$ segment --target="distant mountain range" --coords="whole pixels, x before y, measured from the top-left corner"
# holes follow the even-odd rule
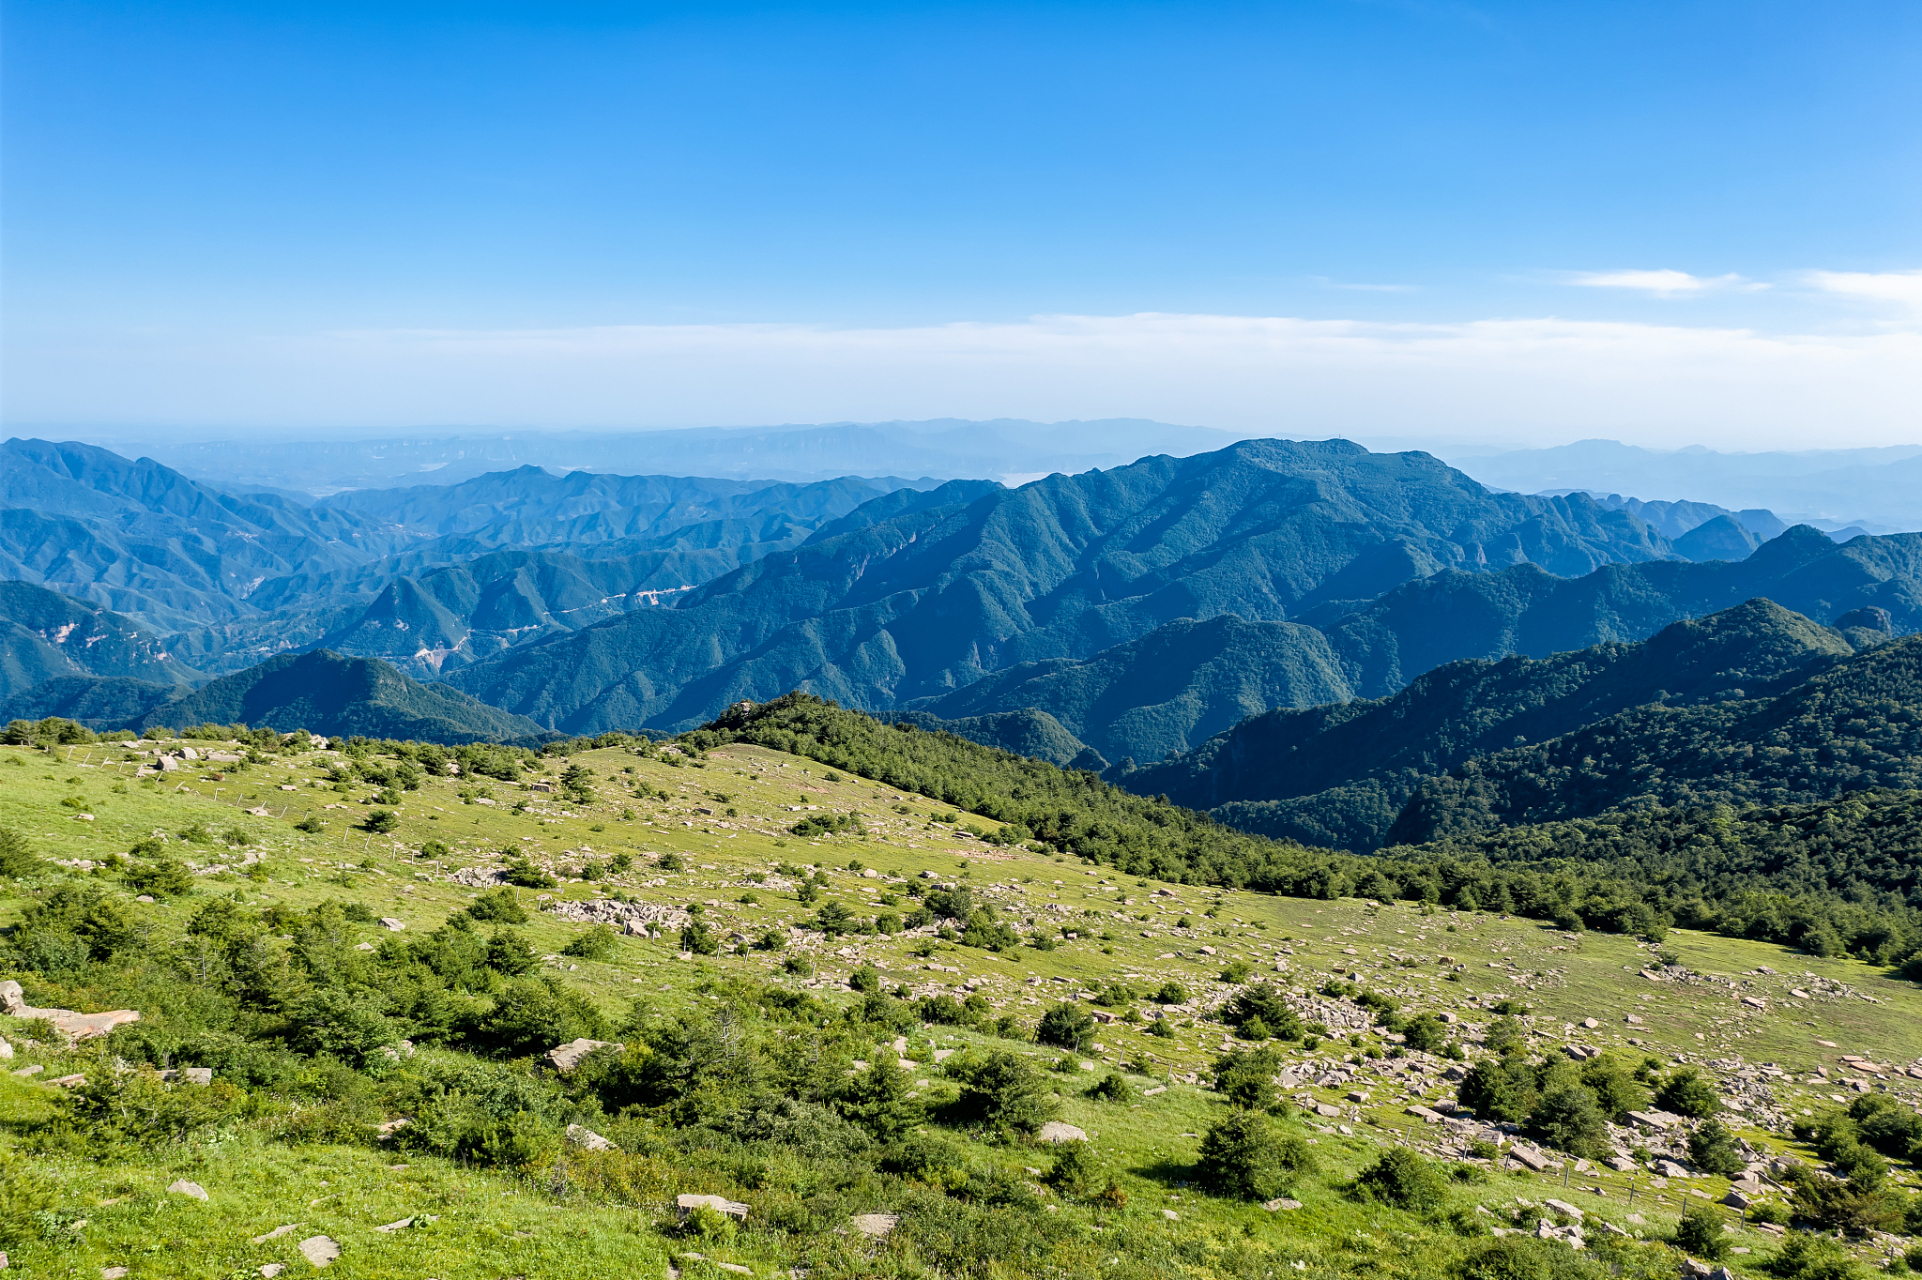
[[[346,735],[459,744],[480,741],[534,745],[554,737],[526,719],[483,704],[443,685],[418,683],[380,661],[319,650],[298,655],[285,654],[191,691],[125,678],[61,677],[9,698],[0,706],[0,719],[38,719],[52,714],[79,720],[97,729],[166,727],[178,729],[204,724],[243,724],[288,732],[303,729],[326,736]]]
[[[1844,530],[1852,524],[1867,532],[1922,531],[1922,445],[1856,449],[1723,453],[1697,447],[1663,452],[1607,440],[1587,440],[1564,446],[1475,455],[1438,448],[1456,466],[1488,485],[1525,492],[1584,490],[1595,495],[1638,495],[1645,499],[1688,499],[1736,509],[1767,508],[1793,522],[1813,523],[1827,530]]]
[[[1188,754],[1119,778],[1130,790],[1169,797],[1246,829],[1363,851],[1388,843],[1421,841],[1480,818],[1448,817],[1451,799],[1477,795],[1494,761],[1538,760],[1543,742],[1580,740],[1624,713],[1646,716],[1777,698],[1891,640],[1884,617],[1866,612],[1845,630],[1827,628],[1767,600],[1754,600],[1698,621],[1679,621],[1640,643],[1607,643],[1536,659],[1517,656],[1452,662],[1430,670],[1391,696],[1304,709],[1278,709],[1247,719]],[[1603,779],[1610,766],[1590,758],[1558,785],[1556,804],[1573,809],[1600,792],[1619,800],[1631,792],[1675,798],[1652,778],[1634,773]],[[1534,822],[1579,815],[1574,811],[1526,819]]]
[[[794,688],[1175,795],[1252,824],[1305,823],[1305,798],[1349,787],[1342,804],[1316,801],[1317,840],[1355,847],[1380,843],[1425,779],[1461,762],[1442,753],[1284,793],[1221,761],[1267,758],[1246,743],[1276,716],[1395,698],[1450,662],[1548,656],[1643,639],[1762,597],[1864,645],[1922,631],[1922,534],[1835,540],[1762,511],[1701,503],[1494,492],[1424,453],[1374,454],[1352,443],[1251,440],[1182,459],[1165,455],[1010,487],[990,478],[925,485],[844,477],[805,483],[509,470],[454,483],[341,493],[322,501],[223,492],[157,465],[82,446],[13,440],[0,453],[8,487],[0,543],[19,582],[0,595],[0,694],[12,716],[70,715],[103,725],[189,712],[183,688],[229,672],[280,691],[245,704],[254,713],[346,716],[345,703],[298,703],[272,663],[308,649],[379,662],[355,678],[383,708],[375,719],[444,736],[686,729],[738,700],[767,701]],[[463,697],[429,707],[419,689]]]
[[[354,489],[461,482],[530,465],[558,472],[699,476],[803,482],[853,476],[874,478],[993,479],[1013,486],[1043,475],[1115,467],[1155,453],[1186,455],[1220,449],[1248,434],[1129,418],[1045,423],[1011,419],[985,421],[939,420],[701,428],[634,432],[543,432],[417,435],[366,440],[226,439],[196,442],[99,440],[103,447],[144,452],[196,479],[227,489],[259,489],[316,496]]]
[[[1347,442],[1247,441],[1189,459],[1154,457],[1108,471],[1049,477],[1014,490],[942,487],[914,511],[764,558],[689,593],[671,609],[638,612],[507,652],[449,676],[459,688],[557,729],[581,733],[635,723],[664,729],[697,725],[734,700],[765,700],[798,687],[861,709],[886,709],[941,695],[1023,662],[1089,657],[1176,620],[1230,614],[1262,622],[1368,602],[1399,583],[1449,568],[1487,569],[1531,562],[1563,575],[1671,555],[1670,542],[1627,513],[1607,511],[1588,499],[1495,494],[1424,454],[1375,455]]]

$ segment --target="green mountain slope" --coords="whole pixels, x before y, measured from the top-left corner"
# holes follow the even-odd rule
[[[461,688],[547,724],[572,730],[697,723],[730,703],[804,687],[858,706],[880,708],[942,694],[1020,662],[1089,656],[1175,620],[1227,614],[1274,622],[1323,604],[1372,599],[1399,582],[1452,566],[1533,562],[1562,573],[1669,555],[1668,542],[1629,514],[1606,511],[1586,497],[1540,498],[1491,493],[1425,454],[1378,455],[1344,442],[1304,443],[1266,440],[1185,459],[1154,457],[1112,471],[1063,476],[903,515],[760,561],[707,585],[669,612],[635,614],[470,667],[452,677]]]
[[[180,687],[121,677],[64,676],[51,679],[19,691],[0,702],[0,721],[35,720],[57,717],[73,720],[97,732],[128,726],[153,709],[182,694]]]
[[[0,581],[0,700],[49,680],[73,676],[122,677],[169,686],[189,684],[199,674],[171,655],[161,639],[107,609],[23,581]]]
[[[234,496],[195,482],[150,460],[130,461],[108,451],[79,444],[13,439],[0,446],[0,481],[6,496],[0,514],[0,575],[48,586],[132,616],[154,630],[167,631],[210,620],[246,617],[259,612],[246,599],[265,579],[301,570],[338,569],[363,564],[409,541],[349,512],[314,510],[271,495]]]
[[[1064,659],[1022,664],[986,677],[958,691],[917,705],[916,709],[954,720],[1037,707],[1108,760],[1118,762],[1127,757],[1152,761],[1186,750],[1240,721],[1274,707],[1303,707],[1344,700],[1351,696],[1339,664],[1323,635],[1311,628],[1287,622],[1246,622],[1232,616],[1220,616],[1201,622],[1184,618],[1155,629],[1144,637],[1080,661]],[[973,737],[967,729],[950,727],[950,731]]]
[[[1681,708],[1656,704],[1627,711],[1537,746],[1514,748],[1463,764],[1445,777],[1423,781],[1389,833],[1391,842],[1415,843],[1494,827],[1570,819],[1635,805],[1789,804],[1827,800],[1870,788],[1922,786],[1922,637],[1908,637],[1844,660],[1780,695]]]
[[[1045,711],[1028,707],[952,719],[914,711],[883,714],[882,719],[895,724],[908,724],[925,731],[950,734],[981,745],[1047,762],[1058,767],[1100,772],[1108,768],[1107,762]]]
[[[1454,662],[1425,674],[1391,697],[1297,710],[1276,710],[1243,722],[1183,757],[1127,775],[1124,785],[1143,794],[1161,794],[1252,830],[1351,849],[1371,849],[1382,843],[1403,806],[1428,779],[1475,758],[1559,737],[1647,703],[1681,707],[1721,704],[1782,693],[1853,655],[1853,648],[1837,633],[1763,599],[1695,621],[1675,623],[1644,643],[1600,645],[1540,659],[1516,658]]]
[[[744,543],[798,543],[814,528],[890,491],[893,485],[848,476],[807,484],[668,476],[626,476],[577,471],[558,476],[532,465],[451,484],[355,490],[319,500],[317,508],[346,511],[424,537],[466,537],[486,547],[531,547],[564,544],[578,548],[643,539],[650,549],[663,549],[657,541],[677,535],[684,546],[711,547]]]
[[[1530,564],[1482,574],[1451,571],[1402,584],[1357,611],[1315,610],[1301,619],[1324,630],[1358,696],[1384,696],[1445,662],[1518,653],[1538,657],[1609,641],[1641,641],[1677,620],[1705,616],[1761,596],[1823,623],[1862,607],[1885,610],[1896,635],[1922,630],[1922,534],[1859,537],[1839,546],[1813,527],[1796,526],[1758,548],[1745,559],[1694,564],[1673,560],[1608,565],[1579,577],[1558,577]]]
[[[321,650],[298,655],[282,655],[247,670],[214,681],[192,694],[172,699],[141,714],[135,727],[240,723],[287,732],[302,728],[329,737],[341,735],[448,743],[485,741],[528,742],[546,738],[536,724],[478,702],[445,686],[423,684],[406,677],[386,663]]]

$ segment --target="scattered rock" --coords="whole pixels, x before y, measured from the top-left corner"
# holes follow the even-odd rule
[[[130,1267],[123,1265],[117,1265],[104,1268],[100,1272],[101,1280],[121,1280],[130,1273]]]
[[[1535,1172],[1543,1172],[1552,1165],[1551,1159],[1540,1151],[1521,1145],[1516,1145],[1509,1150],[1509,1156]]]
[[[850,1225],[859,1233],[875,1238],[886,1238],[900,1223],[900,1216],[892,1213],[870,1213],[855,1216],[850,1219]]]
[[[1171,1209],[1165,1209],[1161,1211],[1164,1218],[1170,1221],[1178,1221],[1180,1216],[1178,1212]]]
[[[269,1232],[251,1239],[252,1244],[259,1245],[297,1230],[299,1224],[285,1224]]]
[[[549,1064],[560,1074],[567,1074],[577,1067],[584,1058],[597,1049],[608,1047],[619,1049],[625,1047],[617,1043],[583,1038],[579,1038],[550,1050],[545,1056]]]
[[[272,1280],[285,1270],[285,1264],[277,1262],[262,1265],[258,1270],[258,1274],[265,1280]]]
[[[202,1201],[207,1201],[209,1197],[205,1189],[195,1182],[184,1179],[173,1182],[166,1189],[167,1193],[187,1196]]]
[[[392,917],[380,917],[376,922],[381,928],[397,932],[405,930],[407,926],[402,920]]]
[[[1547,1199],[1543,1203],[1548,1208],[1573,1219],[1578,1222],[1582,1221],[1584,1217],[1584,1212],[1575,1206],[1559,1199]]]
[[[60,1033],[75,1041],[106,1035],[119,1025],[140,1020],[140,1012],[132,1010],[117,1010],[91,1014],[84,1014],[65,1009],[32,1007],[26,1004],[22,988],[17,980],[0,981],[0,1013],[25,1020],[47,1020]]]
[[[586,1150],[601,1151],[618,1149],[613,1142],[580,1124],[569,1124],[565,1131],[565,1138],[571,1144]]]
[[[1281,1211],[1292,1211],[1302,1207],[1302,1202],[1285,1197],[1271,1200],[1264,1202],[1263,1207],[1266,1211],[1272,1212]]]
[[[1087,1140],[1088,1135],[1083,1129],[1060,1121],[1050,1121],[1042,1126],[1037,1135],[1038,1140],[1053,1144]]]
[[[329,1236],[318,1235],[299,1242],[297,1248],[310,1264],[317,1268],[324,1268],[340,1257],[341,1246]]]
[[[743,1221],[749,1216],[749,1206],[743,1203],[734,1202],[718,1195],[709,1195],[684,1193],[676,1196],[677,1217],[684,1220],[694,1208],[706,1207]]]

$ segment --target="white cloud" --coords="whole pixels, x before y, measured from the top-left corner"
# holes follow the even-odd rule
[[[1623,289],[1650,293],[1664,297],[1686,296],[1727,289],[1759,290],[1768,287],[1732,273],[1714,277],[1704,277],[1673,269],[1653,270],[1621,270],[1605,272],[1575,273],[1569,279],[1569,283],[1585,287]]]
[[[1897,303],[1915,312],[1922,313],[1922,270],[1883,273],[1810,271],[1805,278],[1815,287],[1826,292]]]
[[[630,427],[939,417],[1064,419],[1133,416],[1292,436],[1413,435],[1554,442],[1595,435],[1669,447],[1685,442],[1736,449],[1922,441],[1922,332],[1894,329],[1858,334],[1770,335],[1739,329],[1538,319],[1412,324],[1149,313],[1120,316],[1040,316],[1017,322],[858,329],[799,324],[651,325],[506,330],[373,331],[282,337],[149,336],[15,338],[9,343],[5,414],[11,423],[252,425],[361,431],[435,424],[578,427]]]

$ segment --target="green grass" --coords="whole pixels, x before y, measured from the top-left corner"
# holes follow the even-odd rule
[[[543,966],[616,1016],[642,995],[658,1009],[694,1008],[717,978],[806,986],[833,1003],[854,966],[869,961],[919,994],[955,993],[972,978],[997,1009],[1031,1021],[1067,992],[1121,980],[1145,996],[1172,976],[1202,1005],[1230,990],[1215,975],[1236,957],[1285,985],[1314,989],[1331,973],[1358,971],[1400,991],[1404,1009],[1468,1012],[1472,993],[1509,993],[1529,1003],[1542,1047],[1561,1044],[1563,1024],[1598,1018],[1583,1043],[1699,1062],[1731,1054],[1806,1074],[1850,1051],[1900,1065],[1922,1056],[1922,992],[1861,964],[1680,931],[1664,945],[1695,972],[1750,983],[1745,989],[1643,980],[1650,949],[1625,936],[1565,934],[1530,922],[1349,900],[1313,901],[1142,882],[1078,863],[957,837],[944,806],[765,749],[735,745],[681,768],[614,748],[575,756],[599,775],[591,806],[484,779],[431,778],[399,806],[400,828],[380,837],[356,829],[373,787],[325,790],[313,756],[247,768],[220,782],[176,774],[155,785],[115,774],[106,748],[0,751],[0,818],[47,858],[103,860],[157,830],[201,867],[237,857],[218,836],[237,827],[266,858],[264,879],[228,871],[200,877],[189,898],[144,909],[156,935],[174,936],[197,904],[215,893],[300,908],[350,898],[419,932],[434,928],[481,892],[446,878],[457,867],[492,867],[508,845],[561,872],[626,851],[637,859],[630,872],[551,891],[578,900],[617,890],[650,902],[701,903],[723,937],[789,925],[814,914],[793,893],[746,879],[786,861],[827,867],[830,897],[869,917],[882,909],[879,896],[927,870],[976,886],[1017,884],[998,900],[1020,918],[1068,922],[1083,935],[1050,951],[989,952],[920,938],[797,936],[786,952],[680,959],[675,939],[622,938],[609,961],[557,959]],[[316,1233],[342,1242],[338,1276],[574,1276],[612,1269],[652,1277],[689,1246],[765,1275],[800,1264],[820,1275],[922,1274],[930,1264],[905,1237],[882,1245],[846,1235],[795,1236],[760,1227],[761,1206],[779,1197],[750,1178],[650,1165],[656,1184],[618,1195],[596,1181],[467,1169],[444,1160],[355,1146],[291,1146],[243,1123],[219,1141],[95,1163],[69,1154],[35,1154],[66,1219],[88,1219],[70,1241],[15,1250],[15,1266],[83,1277],[122,1264],[135,1276],[238,1276],[274,1260],[305,1271],[293,1244]],[[1102,1071],[1059,1076],[1063,1118],[1086,1129],[1128,1201],[1123,1210],[1055,1202],[1076,1228],[1054,1257],[1065,1275],[1277,1275],[1301,1261],[1311,1274],[1439,1273],[1468,1246],[1447,1224],[1355,1201],[1342,1187],[1389,1142],[1430,1142],[1436,1135],[1380,1088],[1354,1119],[1286,1122],[1313,1140],[1323,1169],[1298,1189],[1302,1210],[1277,1213],[1215,1199],[1190,1186],[1199,1139],[1226,1104],[1181,1078],[1206,1071],[1228,1033],[1200,1021],[1166,1041],[1124,1022],[1100,1026],[1089,1060],[1104,1069],[1133,1063],[1136,1091],[1172,1080],[1165,1092],[1120,1105],[1080,1097]],[[1501,1212],[1558,1193],[1651,1239],[1664,1238],[1686,1198],[1680,1184],[1656,1194],[1638,1177],[1634,1227],[1623,1175],[1570,1169],[1456,1187],[1453,1203]],[[758,1206],[749,1230],[726,1248],[675,1239],[666,1203],[677,1190],[720,1191]],[[0,1115],[9,1145],[24,1143],[58,1096],[48,1085],[0,1075]],[[794,837],[795,804],[864,814],[865,836]],[[587,928],[536,910],[525,932],[552,957]],[[914,1057],[934,1048],[1010,1044],[972,1031],[934,1026],[915,1036]],[[979,1157],[1012,1170],[1048,1166],[1045,1148],[970,1144]],[[1876,999],[1791,1000],[1813,973]],[[44,1048],[22,1051],[13,1067],[44,1062],[48,1079],[82,1059]],[[1741,1231],[1738,1271],[1774,1249],[1771,1237]],[[666,803],[616,793],[616,777],[670,792]],[[202,1183],[207,1204],[163,1192],[177,1176]],[[780,972],[797,950],[819,966],[807,981]],[[1790,1109],[1828,1105],[1820,1090],[1794,1085]],[[374,1226],[427,1213],[441,1221],[387,1234]],[[1792,1150],[1786,1136],[1740,1128],[1757,1146]],[[415,855],[432,838],[457,850],[438,864]],[[316,836],[291,825],[311,810],[331,824]],[[291,1221],[301,1229],[258,1247],[247,1240]],[[0,923],[18,917],[30,889],[0,903]],[[1311,1056],[1334,1062],[1357,1051],[1337,1040]],[[495,806],[462,802],[476,782],[490,787]],[[198,824],[217,842],[189,845],[177,836]],[[682,856],[686,871],[659,871],[651,855]],[[1292,1088],[1333,1104],[1346,1089]],[[1727,1183],[1707,1177],[1689,1184],[1719,1198]],[[1744,1010],[1743,994],[1765,995],[1767,1012]],[[1436,960],[1467,966],[1456,983]],[[44,884],[85,872],[49,869]],[[1025,1045],[1042,1062],[1059,1054]]]

